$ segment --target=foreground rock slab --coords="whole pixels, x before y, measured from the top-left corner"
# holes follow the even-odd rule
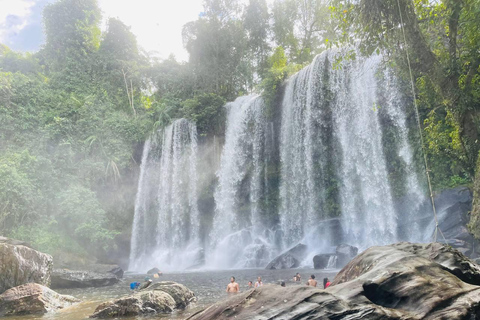
[[[80,301],[73,297],[65,295],[61,295],[46,287],[35,283],[30,283],[18,287],[12,288],[0,295],[0,316],[7,316],[33,314],[42,314],[55,311],[69,306]]]
[[[63,269],[56,269],[52,272],[51,279],[51,288],[55,289],[72,288],[102,287],[107,286],[114,285],[120,281],[115,274],[111,273],[101,273],[89,271],[82,271]]]
[[[37,283],[46,286],[50,286],[50,277],[53,265],[53,260],[51,256],[40,252],[20,244],[14,244],[17,243],[23,243],[2,237],[2,242],[0,242],[0,293],[1,293],[8,289],[28,283]]]
[[[252,319],[286,320],[329,319],[361,320],[400,319],[452,320],[480,319],[480,288],[477,284],[480,273],[480,267],[472,262],[461,253],[451,247],[436,243],[426,244],[401,243],[387,246],[369,248],[351,261],[335,278],[331,286],[325,290],[305,286],[283,287],[268,285],[235,296],[225,301],[220,302],[192,316],[189,320]]]
[[[108,318],[128,316],[135,316],[162,313],[170,313],[177,309],[184,309],[191,303],[196,302],[196,298],[194,293],[182,284],[171,282],[160,282],[151,285],[147,288],[128,296],[104,303],[98,306],[91,318]]]

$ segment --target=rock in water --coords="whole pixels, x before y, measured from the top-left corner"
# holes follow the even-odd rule
[[[154,284],[147,288],[142,291],[152,291],[150,290],[158,291],[162,291],[170,295],[174,299],[177,309],[183,309],[187,307],[191,302],[196,302],[196,297],[194,293],[185,286],[181,284],[175,282],[169,281],[163,281]]]
[[[150,275],[156,274],[160,272],[161,271],[157,268],[155,267],[147,271],[147,274]]]
[[[436,243],[425,244],[399,243],[392,245],[369,248],[354,259],[336,276],[331,286],[325,290],[303,286],[285,288],[272,285],[267,285],[235,296],[230,299],[216,304],[192,316],[189,320],[252,319],[295,319],[299,320],[316,319],[382,320],[393,319],[423,319],[427,320],[446,319],[453,320],[480,319],[480,287],[476,285],[480,275],[480,267],[472,262],[462,254],[448,246]]]
[[[338,257],[334,254],[317,254],[319,255],[315,255],[313,258],[314,269],[327,269],[329,262],[332,257]],[[333,267],[336,268],[336,265]]]
[[[266,267],[266,269],[274,270],[275,269],[284,269],[295,268],[299,267],[301,263],[305,258],[307,254],[307,246],[303,244],[299,244],[294,247],[283,253],[271,261]]]
[[[197,301],[194,293],[184,286],[174,282],[161,282],[128,296],[112,301],[104,303],[98,306],[91,318],[109,318],[125,316],[134,316],[161,313],[170,313],[176,309],[182,309],[186,307],[191,303]]]
[[[53,264],[51,256],[37,251],[22,245],[11,244],[15,240],[0,242],[0,293],[1,293],[8,289],[28,283],[37,283],[46,286],[50,286],[50,276]]]
[[[51,281],[51,288],[57,289],[64,288],[76,288],[97,287],[101,287],[113,285],[119,282],[119,279],[112,273],[101,273],[86,271],[80,271],[64,269],[55,269],[52,274]]]
[[[27,284],[12,288],[0,295],[0,316],[7,316],[33,314],[41,314],[58,310],[69,306],[80,301],[73,297],[65,295],[61,295],[44,286],[33,283]]]
[[[124,271],[121,267],[117,265],[103,264],[94,264],[86,267],[87,271],[92,271],[96,273],[102,273],[100,274],[110,273],[115,275],[119,279],[123,278],[124,272]]]

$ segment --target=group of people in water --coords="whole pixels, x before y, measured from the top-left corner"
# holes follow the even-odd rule
[[[240,292],[240,286],[236,281],[234,276],[230,277],[230,282],[227,286],[226,293],[235,293]],[[252,281],[248,281],[247,288],[250,289],[259,287],[264,285],[263,284],[261,277],[258,277],[254,285]],[[305,284],[308,286],[317,287],[317,282],[313,273]],[[323,278],[323,285],[324,289],[328,288],[331,284],[328,278]],[[293,278],[293,282],[301,282],[301,275],[297,272]],[[285,281],[281,281],[280,285],[284,287],[286,286]]]

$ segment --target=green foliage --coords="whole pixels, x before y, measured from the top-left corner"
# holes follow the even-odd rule
[[[328,39],[335,40],[335,28],[330,17],[330,12],[327,3],[329,1],[321,0],[306,0],[302,1],[288,0],[275,0],[272,9],[273,21],[273,31],[276,44],[283,47],[287,52],[290,62],[301,64],[308,63],[312,60],[315,55],[325,50]]]
[[[225,120],[225,112],[223,107],[225,103],[225,99],[215,94],[211,93],[209,94],[204,94],[194,97],[196,98],[185,100],[183,103],[183,107],[181,111],[184,117],[191,120],[197,124],[197,132],[201,135],[209,135],[213,134],[218,135],[223,132]]]
[[[331,6],[332,13],[339,25],[342,32],[338,42],[352,44],[357,41],[363,54],[370,54],[376,51],[382,50],[406,81],[411,81],[406,56],[408,50],[412,71],[416,82],[417,98],[426,146],[427,155],[435,188],[439,189],[465,183],[474,176],[475,166],[480,148],[479,140],[480,122],[480,97],[477,83],[480,78],[480,31],[477,17],[480,9],[480,0],[455,1],[399,0],[370,1],[334,0]]]
[[[27,225],[21,225],[13,229],[8,235],[9,237],[26,241],[35,248],[43,252],[53,255],[58,255],[65,254],[65,252],[70,252],[79,255],[86,255],[85,249],[72,239],[72,237],[65,233],[56,221],[38,220],[40,221],[36,221],[35,226]]]
[[[281,47],[277,47],[272,55],[269,59],[268,65],[270,66],[267,72],[265,77],[259,87],[262,89],[262,96],[267,106],[268,111],[272,116],[274,103],[280,88],[282,84],[287,77],[292,75],[300,70],[302,66],[295,64],[287,64],[287,60],[284,49]]]

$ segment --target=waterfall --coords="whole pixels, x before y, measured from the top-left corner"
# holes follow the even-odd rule
[[[273,105],[267,105],[260,95],[243,96],[225,105],[226,116],[225,135],[204,136],[197,147],[196,125],[184,119],[178,120],[155,134],[145,143],[135,207],[130,260],[130,270],[145,270],[152,267],[179,270],[205,262],[204,267],[215,269],[264,267],[275,256],[301,242],[307,245],[308,251],[301,264],[310,267],[314,254],[332,252],[338,244],[345,242],[357,246],[362,250],[372,245],[379,245],[400,241],[423,241],[424,229],[432,217],[421,215],[426,198],[417,174],[415,151],[410,143],[416,131],[409,130],[409,98],[402,93],[401,84],[380,54],[362,58],[358,52],[354,61],[349,58],[352,49],[326,51],[316,57],[312,63],[294,75],[285,83],[284,90]],[[197,180],[197,166],[204,169]]]
[[[200,224],[197,203],[197,138],[196,125],[184,119],[175,121],[170,125],[154,135],[146,142],[143,153],[140,176],[135,206],[135,212],[132,233],[130,263],[130,270],[145,271],[153,267],[158,267],[164,270],[188,267],[201,259],[202,251],[199,245],[199,230]]]
[[[265,120],[265,106],[263,100],[258,96],[243,96],[233,102],[226,105],[227,113],[225,144],[222,152],[220,169],[218,175],[218,186],[215,193],[215,201],[216,205],[213,229],[210,235],[212,251],[209,256],[209,267],[227,268],[238,267],[258,267],[267,264],[271,254],[272,233],[267,229],[262,220],[262,209],[259,205],[260,200],[265,198],[267,182],[264,178],[267,170],[270,147],[272,126]]]
[[[408,132],[405,115],[398,87],[388,69],[383,66],[381,55],[349,61],[340,50],[329,50],[316,57],[312,64],[299,72],[288,80],[282,105],[282,123],[280,139],[280,151],[282,168],[280,192],[281,202],[280,215],[281,227],[284,233],[284,246],[288,247],[303,239],[318,222],[326,217],[341,216],[344,230],[344,239],[363,248],[373,245],[390,243],[398,240],[398,217],[394,203],[384,150],[383,131],[393,129],[399,149],[390,151],[403,161],[405,190],[409,191],[412,204],[420,205],[424,200],[414,168],[412,153],[408,140]],[[382,117],[388,117],[392,123],[391,128],[382,125]],[[332,235],[316,234],[319,243]],[[336,66],[332,66],[339,58],[344,59]],[[381,99],[380,91],[388,98]]]
[[[327,269],[335,269],[337,268],[337,264],[338,256],[336,255],[331,255],[328,260],[328,262],[326,268]]]

